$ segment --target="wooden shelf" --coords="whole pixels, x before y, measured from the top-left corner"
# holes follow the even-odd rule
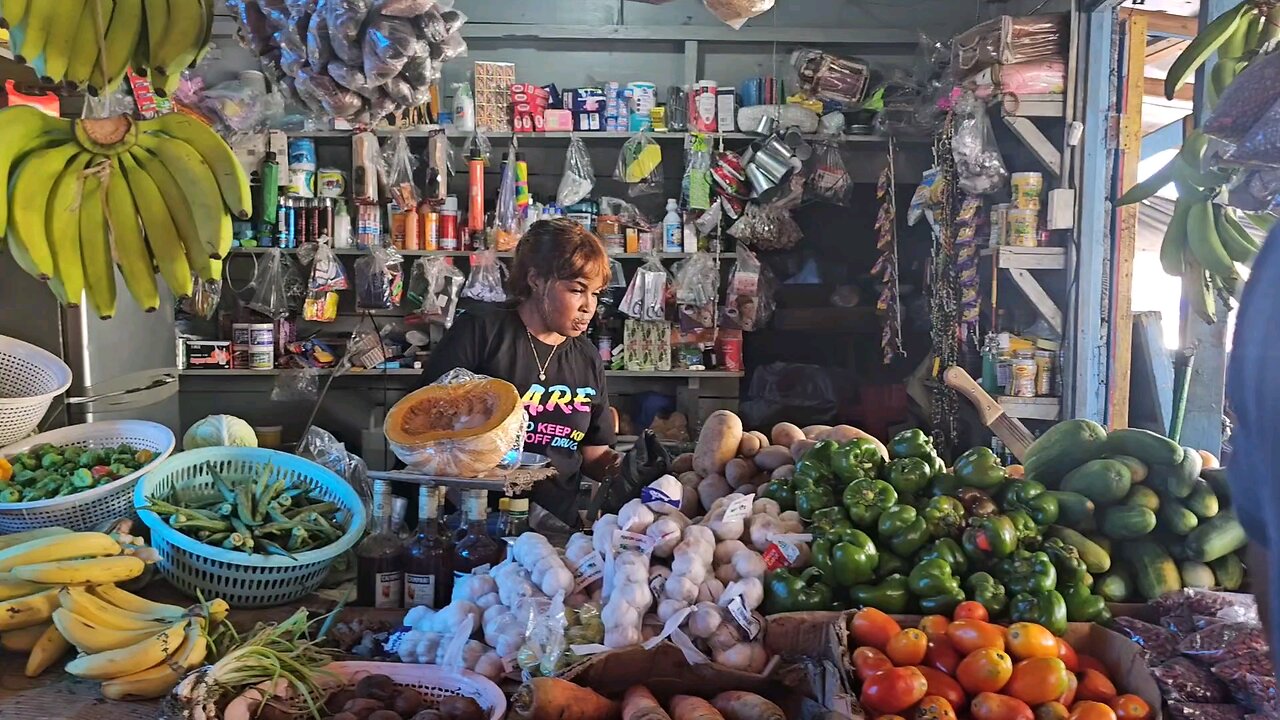
[[[998,246],[981,250],[981,254],[985,256],[995,255],[997,267],[1004,269],[1051,270],[1061,270],[1066,268],[1066,248],[1048,247],[1030,247]]]
[[[744,372],[738,371],[708,370],[704,371],[688,370],[651,371],[606,370],[606,376],[614,377],[682,379],[697,378],[740,378],[744,376]],[[256,370],[240,369],[215,369],[211,370],[185,369],[180,371],[180,375],[185,377],[218,378],[272,377],[278,375],[304,371],[287,369]],[[372,378],[382,376],[420,376],[423,370],[414,368],[394,368],[390,369],[377,369],[349,370],[339,377],[351,377]],[[330,375],[333,371],[329,368],[322,368],[312,371],[319,375]]]
[[[547,140],[567,140],[575,136],[587,141],[624,141],[635,136],[638,132],[624,131],[573,131],[530,133],[514,133],[510,131],[495,131],[482,133],[489,139]],[[833,140],[846,144],[885,144],[890,137],[881,135],[846,135],[834,136],[818,134],[804,134],[804,139],[815,142]],[[357,131],[353,130],[320,130],[298,131],[282,130],[288,137],[319,139],[348,139]],[[426,126],[417,128],[396,129],[392,128],[376,128],[373,133],[381,137],[389,137],[401,131],[410,138],[424,138],[440,133],[442,129],[438,126]],[[741,132],[725,132],[721,133],[705,133],[710,139],[723,139],[727,141],[753,141],[761,138],[757,134]],[[649,132],[649,137],[659,141],[674,140],[684,141],[692,133],[681,131]],[[894,138],[902,145],[924,145],[932,141],[927,138],[913,137]],[[448,128],[443,129],[451,140],[464,141],[471,136],[472,132],[450,132]]]
[[[997,401],[1009,416],[1019,418],[1041,420],[1058,420],[1061,414],[1061,398],[1045,397],[1038,397],[1032,398],[1008,396],[998,396]]]
[[[406,257],[429,256],[461,258],[466,258],[480,251],[434,251],[396,250],[399,255]],[[625,260],[647,260],[652,253],[616,253],[608,255],[611,258]],[[262,254],[278,248],[266,247],[234,247],[232,253]],[[693,256],[693,253],[657,253],[659,260],[673,260],[686,259]],[[367,250],[356,248],[335,248],[334,253],[338,255],[351,255],[355,256],[367,254]],[[736,253],[730,252],[710,253],[720,259],[732,259],[736,257]],[[510,258],[514,256],[514,252],[497,252],[497,258]],[[283,253],[292,254],[299,252],[299,248],[282,248]]]
[[[705,370],[701,371],[693,370],[647,371],[606,370],[606,376],[611,377],[660,378],[678,379],[697,378],[741,378],[745,375],[743,371]]]
[[[1021,95],[1005,94],[1001,100],[1001,112],[1006,117],[1062,118],[1065,114],[1065,94],[1037,94]]]

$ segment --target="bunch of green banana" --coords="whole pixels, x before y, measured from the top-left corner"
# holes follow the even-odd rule
[[[12,49],[16,58],[31,65],[40,77],[56,82],[68,82],[96,94],[111,91],[121,82],[129,68],[140,74],[151,74],[153,85],[161,96],[176,90],[182,71],[202,59],[210,44],[215,0],[1,0],[0,15],[10,31]]]
[[[249,218],[251,204],[248,178],[232,150],[212,128],[189,116],[176,113],[136,122],[123,115],[99,121],[56,119],[26,105],[0,109],[0,181],[6,201],[0,202],[0,234],[20,268],[44,282],[68,306],[78,306],[84,295],[100,318],[113,317],[116,306],[116,268],[138,305],[149,312],[158,308],[160,301],[156,270],[175,297],[190,296],[195,276],[207,281],[221,279],[222,259],[231,249],[232,217]]]
[[[1165,79],[1165,96],[1172,101],[1178,90],[1193,77],[1195,72],[1216,52],[1219,59],[1210,72],[1208,91],[1211,101],[1220,95],[1236,76],[1258,53],[1280,37],[1280,13],[1275,3],[1257,0],[1244,0],[1208,24],[1188,45],[1172,64]]]

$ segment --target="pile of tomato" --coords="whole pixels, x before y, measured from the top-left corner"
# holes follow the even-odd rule
[[[1040,624],[1021,622],[1005,627],[988,622],[987,610],[978,602],[961,602],[951,619],[941,615],[924,616],[917,628],[902,628],[892,617],[870,607],[855,613],[850,624],[852,659],[861,686],[859,698],[870,720],[957,720],[960,716],[978,720],[1151,720],[1151,707],[1137,695],[1118,693],[1100,660],[1078,652]]]

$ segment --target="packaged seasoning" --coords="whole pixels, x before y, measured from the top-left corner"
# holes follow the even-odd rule
[[[1214,704],[1180,703],[1168,702],[1169,715],[1176,720],[1242,720],[1245,716],[1245,709],[1240,706],[1232,704]]]
[[[1275,702],[1277,695],[1276,681],[1273,664],[1268,653],[1264,651],[1246,654],[1240,657],[1213,665],[1211,670],[1227,687],[1237,702],[1257,711],[1263,711]]]
[[[1163,698],[1171,705],[1175,703],[1219,703],[1228,700],[1227,690],[1220,680],[1208,669],[1185,657],[1176,657],[1150,670],[1161,690]]]
[[[1212,664],[1242,657],[1255,652],[1267,652],[1269,648],[1266,635],[1260,624],[1247,623],[1219,622],[1212,624],[1184,638],[1179,647],[1180,651],[1203,662]]]
[[[1257,602],[1255,596],[1243,593],[1223,592],[1198,588],[1184,588],[1178,591],[1164,595],[1150,603],[1163,615],[1172,615],[1180,612],[1190,616],[1203,616],[1228,618],[1235,621],[1242,621],[1257,617]],[[1245,615],[1225,615],[1229,611],[1250,613]]]
[[[1016,397],[1036,397],[1036,362],[1029,352],[1019,351],[1012,360],[1011,368],[1012,372],[1010,390],[1009,394]]]
[[[1178,638],[1167,629],[1132,617],[1118,617],[1113,620],[1113,628],[1139,645],[1148,664],[1154,666],[1179,655]]]

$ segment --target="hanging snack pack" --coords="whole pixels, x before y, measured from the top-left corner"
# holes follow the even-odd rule
[[[635,135],[624,144],[615,169],[614,178],[629,185],[629,194],[633,197],[648,194],[658,194],[663,192],[664,182],[661,147],[646,131]]]
[[[727,296],[721,320],[721,327],[749,331],[761,329],[772,315],[774,308],[772,275],[759,261],[753,252],[740,244],[737,249],[737,260],[730,278]]]
[[[620,309],[623,314],[638,320],[664,320],[666,316],[666,298],[668,279],[668,273],[657,257],[653,256],[648,259],[644,265],[637,270],[622,300]]]
[[[371,247],[368,254],[355,262],[357,302],[357,308],[363,310],[391,309],[399,306],[403,290],[402,258],[394,249],[380,247]]]
[[[705,135],[696,134],[692,137],[687,153],[687,161],[682,184],[682,206],[692,210],[709,210],[712,202],[711,148],[710,141]]]
[[[811,159],[812,169],[806,181],[806,194],[814,199],[849,207],[853,184],[845,165],[838,145],[827,143],[819,143]]]
[[[338,317],[338,291],[349,288],[348,280],[342,264],[338,257],[326,243],[307,243],[299,253],[304,263],[309,261],[303,253],[313,252],[315,256],[310,259],[311,268],[304,305],[304,320],[319,322],[334,322]]]
[[[441,325],[447,329],[452,325],[465,280],[462,272],[441,257],[423,257],[415,261],[412,269],[407,297],[410,309],[418,312],[423,319],[429,323]]]
[[[382,170],[387,182],[387,193],[400,209],[405,210],[417,207],[420,199],[419,192],[413,180],[413,174],[418,161],[409,149],[406,133],[396,131],[384,153]]]
[[[594,173],[589,152],[583,140],[574,134],[566,151],[565,168],[557,193],[557,203],[562,207],[568,207],[588,198],[594,185]]]
[[[797,85],[805,96],[821,101],[835,103],[846,107],[860,103],[866,91],[870,72],[868,66],[852,59],[836,56],[813,49],[799,49],[792,54],[792,64],[796,75]]]
[[[715,257],[707,253],[698,252],[680,265],[675,273],[675,297],[677,305],[680,330],[687,333],[702,328],[712,328],[715,324],[716,301],[719,291],[719,268]]]
[[[463,297],[484,302],[497,303],[503,302],[508,298],[504,288],[507,275],[507,268],[498,258],[494,249],[475,253],[470,256],[470,273],[462,290]]]

